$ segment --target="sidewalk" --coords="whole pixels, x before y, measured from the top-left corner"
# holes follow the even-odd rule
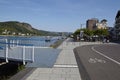
[[[80,45],[76,44],[72,45],[74,44],[70,42],[68,43],[65,41],[61,44],[62,45],[57,48],[62,49],[63,49],[60,53],[57,59],[55,64],[54,64],[53,68],[37,68],[32,72],[31,72],[21,79],[22,80],[81,80],[81,78],[78,67],[76,61],[73,51],[74,48]]]
[[[53,67],[51,68],[37,68],[33,71],[30,72],[24,76],[21,80],[81,80],[81,78],[78,67],[75,57],[73,50],[75,47],[84,45],[97,44],[102,44],[99,42],[67,42],[68,39],[62,43],[58,48],[58,49],[62,49],[62,50],[59,55]]]

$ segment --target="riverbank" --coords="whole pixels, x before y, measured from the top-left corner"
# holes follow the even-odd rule
[[[50,45],[50,47],[55,48],[56,48],[61,45],[64,40],[64,39],[60,40],[59,40],[54,43],[55,44]]]
[[[24,67],[22,63],[19,63],[19,62],[10,62],[10,63],[5,64],[1,66],[0,67],[2,67],[2,68],[0,69],[0,80],[7,80],[8,78],[9,80],[20,80],[21,77],[24,77],[24,75],[32,71],[32,70],[34,70],[34,68],[25,67],[25,66]],[[54,48],[57,48],[60,44],[62,44],[63,41],[65,41],[63,39],[62,40],[58,40],[53,45],[50,46]],[[3,67],[2,67],[3,66]]]

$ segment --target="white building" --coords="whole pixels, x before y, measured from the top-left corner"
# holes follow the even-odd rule
[[[107,20],[103,19],[101,22],[97,23],[96,22],[97,29],[107,29]]]

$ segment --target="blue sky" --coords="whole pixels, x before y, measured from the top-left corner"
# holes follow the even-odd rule
[[[93,18],[98,18],[99,20],[106,19],[108,20],[108,24],[109,26],[113,26],[117,12],[120,8],[120,0],[115,0],[117,1],[111,0],[0,0],[0,22],[7,21],[15,21],[26,22],[30,24],[35,28],[42,30],[50,31],[54,31],[63,32],[61,31],[73,32],[80,27],[80,23],[81,24],[86,24],[86,20]],[[86,25],[82,25],[84,26]]]

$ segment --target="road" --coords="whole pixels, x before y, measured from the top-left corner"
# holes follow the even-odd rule
[[[76,58],[79,68],[80,73],[83,80],[120,80],[120,44],[103,44],[101,45],[93,45],[78,47],[74,49],[75,54]]]

